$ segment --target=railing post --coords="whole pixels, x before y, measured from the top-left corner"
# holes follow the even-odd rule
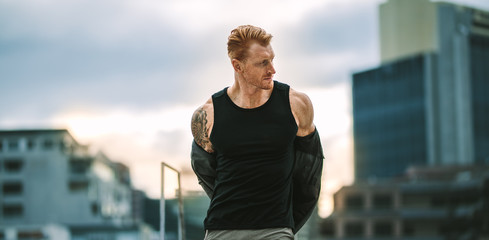
[[[165,200],[164,191],[165,193],[164,183],[165,173],[164,175],[165,166],[166,164],[162,162],[161,169],[161,188],[160,207],[160,240],[164,240],[165,238]]]
[[[183,198],[181,184],[181,176],[180,171],[174,168],[163,162],[162,161],[161,172],[161,188],[160,211],[160,240],[165,240],[165,194],[164,196],[165,190],[164,185],[165,181],[164,180],[165,176],[164,171],[166,167],[172,170],[177,173],[178,183],[178,188],[177,192],[178,196],[179,213],[178,218],[179,222],[178,235],[178,240],[185,240],[185,232],[184,217],[183,202]]]
[[[185,229],[184,220],[183,203],[183,199],[181,187],[181,175],[179,171],[178,173],[178,191],[179,209],[179,220],[180,224],[179,233],[179,239],[181,240],[185,240]]]

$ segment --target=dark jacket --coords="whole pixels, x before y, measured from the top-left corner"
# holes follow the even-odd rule
[[[294,227],[293,232],[297,233],[311,215],[317,203],[320,194],[321,178],[324,157],[318,132],[316,131],[304,137],[296,137],[294,144],[295,152],[293,180],[293,209]],[[212,198],[216,173],[216,160],[215,155],[207,152],[193,141],[191,153],[191,164],[200,184],[208,196]]]

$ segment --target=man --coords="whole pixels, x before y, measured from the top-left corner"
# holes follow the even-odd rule
[[[270,43],[272,36],[259,27],[244,25],[232,30],[228,40],[228,52],[234,72],[234,84],[214,94],[211,98],[194,112],[191,125],[194,138],[192,149],[192,166],[202,186],[211,199],[205,222],[206,240],[219,239],[294,239],[294,235],[310,216],[317,202],[319,194],[323,155],[319,137],[313,122],[313,106],[306,94],[291,89],[288,85],[272,80],[276,72],[273,65],[274,53]]]

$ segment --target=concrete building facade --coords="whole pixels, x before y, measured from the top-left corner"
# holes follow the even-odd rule
[[[406,172],[405,176],[394,181],[385,181],[374,183],[358,183],[341,188],[334,196],[334,213],[323,221],[321,228],[323,236],[329,239],[447,239],[485,239],[489,238],[489,187],[489,167],[475,167],[445,167],[411,168]]]
[[[125,165],[111,161],[108,157],[101,153],[93,155],[89,153],[88,147],[78,143],[67,130],[16,130],[0,131],[0,220],[1,224],[0,235],[12,234],[12,230],[34,225],[42,229],[51,224],[55,224],[65,227],[69,232],[74,229],[81,229],[85,230],[95,228],[120,228],[129,227],[134,228],[135,224],[132,211],[132,190],[129,170]]]

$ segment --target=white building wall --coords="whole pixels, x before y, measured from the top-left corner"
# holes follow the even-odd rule
[[[0,139],[2,146],[0,153],[0,185],[6,182],[22,182],[22,191],[20,195],[7,195],[0,193],[0,206],[4,206],[13,203],[22,205],[23,209],[22,215],[17,217],[3,216],[0,210],[0,223],[7,225],[60,223],[73,225],[87,224],[110,223],[122,225],[131,223],[131,187],[119,182],[108,158],[103,159],[88,155],[87,147],[78,144],[67,131],[51,131],[36,131],[36,133],[17,133],[13,135],[1,131]],[[73,156],[91,162],[85,173],[71,173],[70,160]],[[22,169],[18,172],[10,173],[4,167],[4,162],[9,159],[20,159],[23,163]],[[86,181],[89,185],[84,189],[77,191],[70,190],[70,181]],[[104,178],[95,172],[93,165],[102,166],[108,171],[109,175]],[[46,139],[54,144],[47,150],[44,146]],[[17,149],[9,148],[9,142],[18,142]]]

